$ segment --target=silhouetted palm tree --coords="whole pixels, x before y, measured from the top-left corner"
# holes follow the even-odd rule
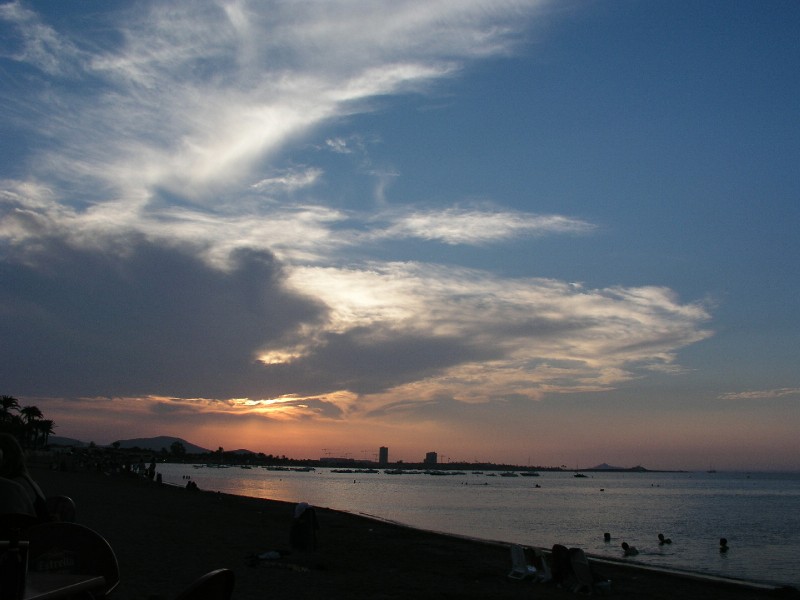
[[[43,414],[39,408],[35,406],[26,406],[19,410],[23,423],[23,436],[25,440],[25,446],[36,447],[39,433],[39,429],[37,426],[37,422],[41,420],[43,416]]]
[[[35,423],[42,440],[42,447],[47,446],[49,440],[49,436],[54,433],[55,424],[53,420],[46,419],[42,419]]]
[[[50,434],[54,433],[55,422],[51,420],[44,420],[42,411],[37,406],[28,406],[21,408],[18,400],[12,396],[2,395],[0,399],[0,431],[8,432],[15,436],[24,447],[34,447],[47,444]]]
[[[39,408],[35,406],[26,406],[19,411],[22,416],[25,423],[29,423],[35,420],[43,419],[43,414]]]
[[[11,396],[3,395],[0,399],[0,431],[6,432],[13,435],[23,443],[24,439],[24,424],[19,414],[17,414],[19,410],[19,403],[17,399]]]
[[[0,417],[3,421],[10,420],[12,410],[19,411],[19,403],[17,399],[11,396],[3,395],[0,399]]]

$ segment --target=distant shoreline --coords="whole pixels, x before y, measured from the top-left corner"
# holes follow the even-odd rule
[[[633,467],[599,466],[583,468],[569,468],[562,466],[537,466],[479,462],[460,462],[434,463],[398,461],[385,463],[349,458],[317,459],[298,459],[286,457],[276,457],[243,449],[222,452],[206,450],[179,438],[167,436],[122,441],[117,448],[113,444],[103,445],[95,445],[70,438],[54,437],[50,445],[50,452],[57,452],[69,449],[86,452],[91,450],[107,453],[116,454],[121,457],[142,455],[157,456],[159,462],[190,464],[218,464],[232,466],[248,465],[259,466],[307,466],[317,468],[374,468],[432,470],[459,470],[472,471],[479,470],[533,472],[569,472],[592,473],[596,472],[669,473],[701,472],[682,469],[649,469],[639,465]],[[177,442],[191,448],[204,451],[200,452],[186,452],[178,457],[169,451],[169,446]]]

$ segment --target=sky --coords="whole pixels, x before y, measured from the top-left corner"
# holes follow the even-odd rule
[[[175,435],[206,448],[244,449],[298,458],[343,457],[373,460],[385,445],[391,460],[418,461],[434,450],[442,462],[471,461],[584,468],[601,463],[662,469],[800,470],[800,175],[800,4],[794,1],[570,0],[217,1],[169,2],[86,0],[77,3],[13,1],[0,4],[0,390],[38,408],[56,423],[56,434],[102,444],[137,437]]]

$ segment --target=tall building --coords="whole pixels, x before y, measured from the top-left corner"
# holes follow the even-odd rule
[[[380,447],[379,450],[379,465],[388,465],[388,447]]]
[[[437,452],[427,452],[424,460],[424,464],[433,465],[437,464],[438,459],[438,455]]]

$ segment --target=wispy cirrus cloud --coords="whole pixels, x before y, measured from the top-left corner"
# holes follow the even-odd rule
[[[318,168],[311,167],[307,168],[285,169],[261,180],[251,186],[253,190],[263,193],[268,193],[273,192],[280,193],[291,192],[311,186],[319,180],[324,172]]]
[[[411,359],[427,344],[437,343],[438,367],[398,386],[409,385],[419,397],[423,379],[427,397],[448,392],[459,398],[483,401],[509,394],[538,398],[545,392],[568,392],[604,389],[641,375],[643,369],[673,366],[679,348],[707,338],[711,332],[698,327],[710,317],[702,304],[681,304],[670,290],[659,287],[591,289],[552,280],[499,278],[482,271],[420,264],[398,263],[375,265],[368,269],[296,268],[290,274],[288,284],[299,292],[312,293],[330,308],[327,324],[299,345],[295,339],[285,355],[289,363],[312,359],[316,353],[328,353],[327,345],[341,343],[341,337],[351,337],[357,347],[374,349],[402,335],[417,341],[409,344],[406,358]],[[403,364],[403,352],[396,350],[396,364]],[[281,352],[278,345],[270,351]]]
[[[85,210],[77,210],[59,201],[50,187],[6,180],[3,195],[7,216],[0,224],[0,237],[13,236],[19,242],[45,234],[63,236],[76,245],[120,244],[126,230],[166,244],[191,245],[201,249],[211,262],[220,266],[230,253],[239,248],[258,248],[270,251],[289,263],[328,262],[334,259],[336,250],[393,239],[422,239],[453,245],[482,245],[505,242],[522,236],[581,235],[596,230],[592,223],[560,215],[538,215],[494,208],[444,208],[440,209],[390,208],[362,212],[337,210],[323,205],[293,204],[284,196],[315,185],[324,174],[320,168],[283,170],[252,185],[249,201],[246,195],[238,197],[237,206],[246,205],[250,212],[241,215],[236,208],[223,214],[211,214],[181,206],[164,205],[156,209],[150,204],[122,203],[102,203]]]
[[[596,228],[586,221],[561,215],[537,215],[512,211],[475,208],[476,209],[455,207],[435,210],[408,211],[402,214],[398,211],[393,222],[383,231],[379,231],[376,235],[390,237],[411,237],[442,242],[446,244],[479,244],[510,239],[524,235],[569,234],[580,234],[590,232]]]
[[[16,35],[8,40],[12,42],[1,54],[15,61],[31,64],[47,74],[62,77],[74,75],[81,70],[81,64],[88,55],[80,50],[70,39],[61,35],[53,28],[42,22],[34,11],[27,8],[19,1],[0,3],[0,19],[16,26]]]
[[[205,2],[188,6],[152,3],[108,16],[120,34],[91,44],[46,25],[36,14],[16,2],[5,6],[2,15],[26,42],[13,59],[53,73],[65,55],[76,57],[73,81],[59,81],[55,92],[41,88],[18,100],[18,107],[33,104],[42,108],[26,112],[36,127],[46,127],[56,147],[37,158],[43,165],[38,175],[70,180],[91,177],[116,196],[140,198],[162,188],[206,204],[226,187],[249,177],[260,162],[303,133],[338,118],[370,109],[368,102],[373,97],[420,89],[456,71],[462,61],[506,51],[521,30],[520,19],[545,4],[540,2],[466,3],[446,1],[419,3],[253,3],[243,1],[227,3]],[[73,84],[90,84],[86,93]],[[59,75],[69,76],[69,69],[59,69]]]
[[[776,389],[743,391],[726,393],[718,397],[722,400],[768,400],[787,397],[795,397],[800,398],[800,388],[778,388]]]

